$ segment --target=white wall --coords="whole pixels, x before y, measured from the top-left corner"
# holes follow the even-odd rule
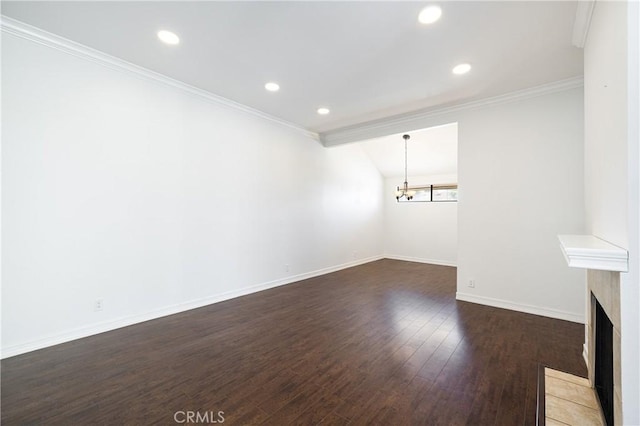
[[[559,250],[557,235],[584,232],[583,170],[582,89],[573,89],[557,93],[490,107],[462,115],[459,120],[459,211],[458,298],[577,321],[584,322],[584,272],[568,268]],[[466,286],[472,278],[475,282],[475,289]]]
[[[585,175],[587,231],[603,239],[629,250],[629,273],[621,273],[621,339],[623,424],[640,424],[640,301],[639,197],[640,175],[638,171],[640,163],[638,122],[640,113],[638,106],[639,80],[638,59],[640,55],[640,8],[637,2],[596,2],[585,46]]]
[[[393,194],[397,186],[402,184],[404,176],[399,177],[385,179],[384,218],[384,251],[387,258],[453,266],[457,266],[457,219],[457,202],[397,203]],[[457,182],[457,175],[409,176],[410,185],[415,186]]]
[[[164,84],[104,66],[10,34],[3,34],[2,59],[3,144],[2,161],[2,353],[7,356],[231,297],[382,256],[382,177],[357,145],[327,149],[301,131],[212,102]],[[95,299],[104,299],[104,311],[94,312]]]
[[[627,222],[627,113],[627,72],[625,3],[596,3],[585,47],[585,171],[587,230],[594,235],[604,237],[612,243],[621,247],[628,247]]]

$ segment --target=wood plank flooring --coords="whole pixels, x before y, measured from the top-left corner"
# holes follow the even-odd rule
[[[585,377],[586,371],[581,355],[584,325],[456,301],[456,268],[412,263],[385,259],[312,279],[3,360],[1,364],[1,424],[106,424],[177,424],[189,410],[203,415],[223,411],[224,425],[260,424],[339,425],[347,424],[428,425],[534,425],[536,414],[537,363]]]

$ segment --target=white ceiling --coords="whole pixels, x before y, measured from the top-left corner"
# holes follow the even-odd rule
[[[408,158],[407,163],[409,182],[412,183],[412,177],[435,175],[457,174],[457,123],[449,124],[405,133],[410,135],[407,145]],[[375,165],[384,177],[404,177],[404,144],[403,133],[392,135],[369,140],[359,143]]]
[[[417,15],[427,2],[186,2],[147,1],[143,2],[21,2],[3,1],[2,14],[267,113],[319,133],[419,109],[465,102],[582,75],[582,51],[571,44],[577,1],[439,2],[443,11],[441,20],[429,26],[418,24]],[[160,29],[172,30],[182,38],[179,46],[167,46],[157,41],[156,32]],[[453,76],[450,68],[461,62],[470,62],[474,69],[465,76]],[[277,81],[282,88],[277,94],[264,91],[266,81]],[[328,106],[332,112],[325,117],[315,114],[317,106]]]

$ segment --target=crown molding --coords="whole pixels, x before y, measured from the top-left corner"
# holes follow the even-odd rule
[[[0,15],[0,28],[3,33],[10,34],[21,38],[103,66],[107,68],[132,75],[153,82],[159,83],[174,88],[205,101],[228,109],[244,113],[297,131],[319,142],[319,135],[290,122],[283,120],[261,111],[228,99],[140,66],[134,64],[73,41],[48,32],[4,15]]]
[[[579,48],[584,48],[590,26],[592,16],[595,5],[595,0],[582,0],[578,1],[573,28],[572,41],[573,45]]]
[[[430,120],[455,113],[509,103],[573,89],[583,87],[584,81],[583,76],[575,77],[496,96],[448,106],[423,109],[368,122],[320,133],[320,140],[324,146],[332,146],[384,136],[398,132],[414,130],[425,127],[424,122]]]

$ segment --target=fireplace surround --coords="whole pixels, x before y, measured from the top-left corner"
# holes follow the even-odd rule
[[[589,292],[586,331],[585,356],[591,385],[595,387],[599,397],[602,410],[608,424],[615,425],[622,424],[621,373],[620,282],[620,272],[593,270],[587,270],[587,283]],[[611,344],[611,352],[606,351],[601,354],[602,349],[600,345],[604,339],[606,347],[609,339]],[[611,363],[612,371],[606,371],[608,363]],[[611,386],[612,394],[608,393],[608,386]],[[610,326],[604,323],[607,318],[610,322]],[[612,383],[608,383],[609,378],[613,379]],[[600,340],[596,335],[600,333]]]
[[[598,390],[596,386],[607,387],[608,396],[599,396],[601,405],[605,405],[603,413],[608,411],[608,424],[622,425],[621,358],[620,272],[628,272],[628,251],[591,235],[560,235],[559,239],[562,251],[569,266],[587,270],[587,298],[584,356],[588,371],[589,384]],[[596,333],[598,327],[603,327],[599,334],[606,336],[610,343],[603,360],[601,354],[598,361],[612,366],[611,371],[604,374],[612,377],[612,385],[609,381],[611,377],[603,379],[600,370],[596,381],[596,352],[600,352],[602,348],[596,350]],[[596,320],[599,308],[601,314],[611,322],[604,327],[602,320],[599,325]]]

